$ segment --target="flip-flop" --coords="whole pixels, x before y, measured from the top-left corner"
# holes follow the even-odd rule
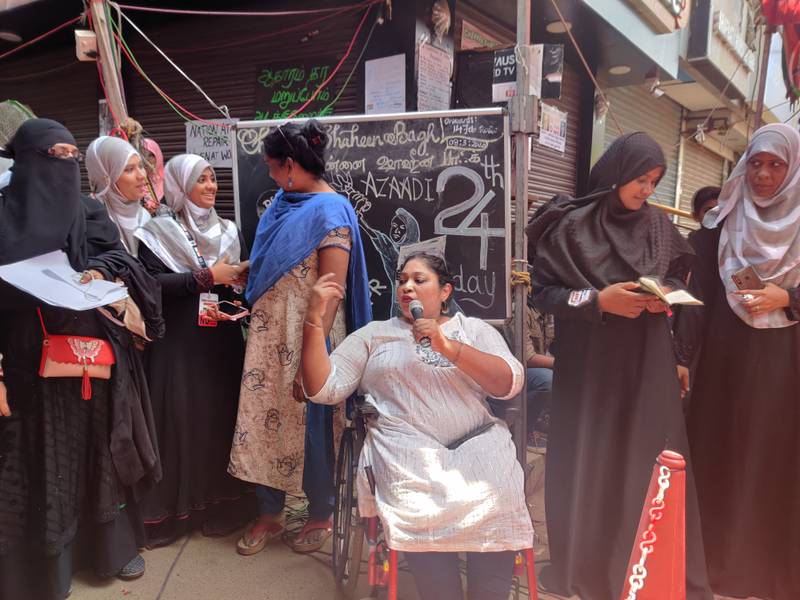
[[[310,553],[320,550],[332,535],[334,529],[330,520],[326,522],[318,522],[309,527],[308,521],[295,538],[287,543],[293,551],[300,553]],[[314,532],[320,532],[313,536]]]
[[[253,521],[245,530],[242,536],[237,543],[237,552],[241,555],[247,556],[256,554],[262,551],[269,542],[280,538],[284,531],[284,525],[278,522],[270,523],[268,528],[264,530],[263,534],[256,539],[251,539],[250,534],[258,521]]]

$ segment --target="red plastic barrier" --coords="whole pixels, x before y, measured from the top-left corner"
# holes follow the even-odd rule
[[[621,600],[686,600],[685,574],[685,461],[680,454],[666,450],[660,455],[654,468],[626,574]]]

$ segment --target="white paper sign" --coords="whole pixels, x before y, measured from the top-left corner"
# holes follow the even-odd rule
[[[406,72],[405,53],[365,61],[365,114],[401,113],[406,111],[405,95],[406,91]]]
[[[221,119],[215,120],[213,125],[199,121],[186,121],[186,153],[195,154],[201,156],[215,168],[232,168],[232,138],[233,126],[239,119]],[[229,125],[228,128],[222,125]]]
[[[541,121],[538,144],[554,149],[563,153],[566,147],[567,123],[567,113],[563,112],[552,106],[542,103],[541,106]]]
[[[119,284],[103,280],[92,280],[85,284],[80,284],[80,275],[72,269],[64,252],[58,250],[49,253],[14,263],[0,266],[0,278],[17,288],[53,306],[79,311],[92,309],[111,304],[128,296],[126,288]]]
[[[450,54],[429,44],[422,43],[419,47],[418,56],[418,93],[417,97],[418,111],[445,110],[450,109],[451,89],[451,79],[453,62]]]

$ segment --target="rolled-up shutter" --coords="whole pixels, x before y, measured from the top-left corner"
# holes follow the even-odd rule
[[[63,124],[74,136],[80,150],[84,153],[88,145],[99,133],[97,69],[95,62],[78,62],[73,45],[64,45],[37,53],[32,49],[20,53],[18,58],[5,61],[0,65],[0,99],[13,99],[29,106],[38,117],[53,119]],[[88,181],[84,170],[82,179],[84,192],[88,192]]]
[[[548,104],[567,114],[566,147],[563,153],[539,144],[537,135],[532,136],[530,167],[528,180],[529,206],[529,218],[537,207],[558,193],[575,194],[577,182],[577,159],[580,128],[579,110],[582,81],[578,70],[565,63],[562,83],[561,98],[557,100],[543,100],[543,104]]]
[[[681,125],[681,107],[666,96],[656,98],[647,92],[643,86],[630,86],[607,89],[606,94],[611,104],[611,110],[625,133],[640,131],[647,133],[661,145],[667,162],[667,169],[655,192],[655,201],[671,207],[675,207]],[[611,116],[607,114],[605,126],[605,144],[607,148],[620,134]]]
[[[692,140],[687,140],[684,147],[682,180],[679,209],[692,213],[692,199],[695,192],[702,187],[711,186],[721,186],[724,177],[725,159],[716,154],[707,150]],[[679,225],[696,230],[700,225],[692,219],[679,217]]]

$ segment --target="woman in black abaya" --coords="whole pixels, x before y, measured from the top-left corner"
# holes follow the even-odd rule
[[[245,346],[240,321],[207,321],[205,327],[198,324],[198,312],[201,295],[211,293],[221,302],[241,299],[231,288],[242,284],[247,272],[247,251],[236,225],[218,215],[214,207],[218,185],[213,168],[201,156],[184,154],[172,158],[166,165],[164,187],[167,206],[135,234],[139,242],[139,258],[151,274],[161,283],[167,335],[148,348],[147,364],[148,378],[155,413],[164,472],[163,480],[142,503],[149,546],[164,545],[201,526],[206,535],[225,535],[245,524],[255,513],[255,495],[247,492],[250,486],[228,474],[227,468],[236,420]]]
[[[144,490],[161,476],[146,386],[130,333],[94,311],[78,312],[52,307],[0,281],[0,343],[10,415],[0,417],[0,599],[60,600],[67,595],[73,569],[91,567],[102,576],[131,576],[143,573],[144,565],[137,548],[142,539],[134,504]],[[0,193],[0,264],[8,264],[56,250],[64,250],[73,269],[108,279],[122,278],[140,308],[148,337],[158,337],[162,327],[156,282],[122,249],[116,229],[98,202],[80,197],[80,175],[74,138],[62,125],[47,119],[33,119],[22,125],[9,145],[15,161],[10,185]],[[81,378],[40,378],[37,372],[42,346],[42,333],[36,308],[40,308],[49,333],[99,337],[111,342],[116,360],[110,380],[93,379],[91,400],[81,400]]]
[[[576,594],[583,600],[615,600],[619,598],[654,462],[665,447],[689,456],[666,307],[651,295],[637,293],[636,279],[644,275],[657,276],[669,287],[683,286],[693,259],[690,248],[663,213],[646,202],[666,170],[662,148],[643,132],[618,137],[592,169],[590,179],[591,196],[576,200],[560,196],[538,211],[528,229],[533,266],[534,301],[540,310],[555,315],[559,346],[554,376],[551,424],[546,471],[546,504],[552,566],[543,573],[543,583],[562,595]],[[687,484],[687,599],[709,599],[693,485]]]
[[[689,408],[689,433],[696,476],[710,582],[716,593],[737,597],[753,596],[766,600],[794,600],[800,597],[800,477],[800,325],[800,134],[788,125],[772,124],[759,129],[720,193],[718,208],[711,210],[693,239],[698,259],[691,280],[691,291],[703,299],[705,306],[683,309],[675,326],[679,363],[696,367]],[[757,277],[739,291],[733,277],[748,266]]]

